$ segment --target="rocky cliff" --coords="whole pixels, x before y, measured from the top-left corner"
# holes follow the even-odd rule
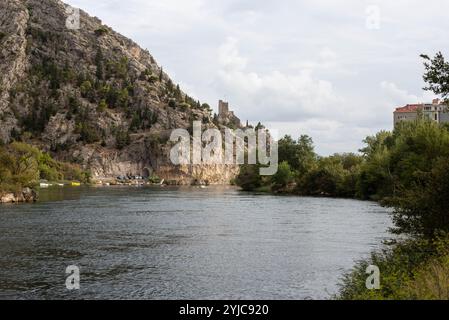
[[[193,121],[202,121],[204,127],[214,127],[209,107],[184,93],[166,74],[147,50],[141,48],[131,40],[117,33],[99,20],[81,11],[79,28],[71,28],[71,13],[65,4],[57,0],[1,0],[0,7],[0,138],[4,144],[14,139],[31,143],[50,153],[59,160],[77,163],[90,170],[94,178],[101,179],[127,174],[148,176],[154,174],[161,178],[187,184],[197,180],[206,180],[212,183],[228,183],[239,170],[236,166],[195,166],[178,167],[171,164],[168,157],[170,148],[168,141],[171,131],[176,128],[191,129]]]

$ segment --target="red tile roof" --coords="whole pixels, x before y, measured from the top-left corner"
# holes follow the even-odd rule
[[[415,112],[423,107],[423,104],[409,104],[404,107],[398,108],[396,109],[395,113],[404,113]]]

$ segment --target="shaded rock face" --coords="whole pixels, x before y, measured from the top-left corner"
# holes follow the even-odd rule
[[[3,0],[0,4],[0,101],[0,138],[4,141],[8,141],[10,137],[10,131],[17,125],[17,120],[13,114],[9,105],[10,91],[24,74],[27,62],[26,49],[27,42],[25,36],[29,18],[28,12],[20,1],[14,0]]]
[[[11,203],[30,202],[34,202],[38,200],[38,196],[37,192],[29,188],[25,188],[21,191],[23,192],[14,193],[10,193],[0,194],[0,203]]]
[[[102,24],[101,20],[91,17],[81,10],[79,30],[67,29],[66,22],[69,17],[66,5],[58,0],[1,0],[0,7],[0,139],[6,143],[14,139],[19,139],[37,146],[49,152],[59,160],[77,163],[92,171],[93,178],[102,179],[126,174],[147,176],[153,174],[167,180],[176,180],[183,184],[191,183],[200,179],[222,184],[229,183],[238,171],[238,166],[213,166],[181,168],[172,165],[169,160],[170,146],[167,141],[172,130],[180,128],[191,129],[193,121],[202,121],[204,129],[215,127],[209,110],[204,109],[200,102],[186,95],[163,71],[148,51],[141,48],[135,43]]]

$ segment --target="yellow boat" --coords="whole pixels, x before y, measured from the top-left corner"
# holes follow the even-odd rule
[[[71,186],[81,186],[81,183],[79,182],[73,182],[72,181]]]

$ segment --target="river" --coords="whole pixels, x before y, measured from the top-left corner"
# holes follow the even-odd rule
[[[368,256],[370,251],[380,247],[382,240],[389,236],[387,229],[392,225],[387,210],[374,203],[351,200],[262,195],[243,193],[232,187],[186,188],[162,187],[113,187],[107,188],[79,187],[41,189],[41,199],[37,204],[0,205],[0,299],[325,299],[336,293],[343,273],[352,267],[355,261]],[[66,287],[66,268],[69,264],[80,268],[80,289],[69,291]]]

